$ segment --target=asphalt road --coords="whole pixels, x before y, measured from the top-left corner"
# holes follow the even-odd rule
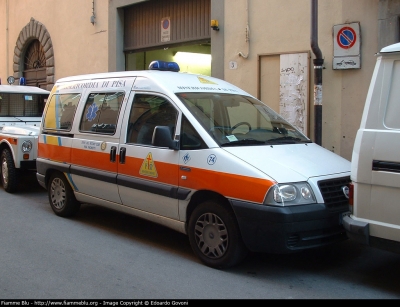
[[[76,217],[67,219],[56,216],[48,205],[47,192],[37,184],[35,177],[30,173],[21,182],[21,190],[15,194],[8,194],[0,186],[0,300],[9,299],[400,299],[399,277],[400,273],[400,255],[360,245],[349,240],[329,247],[287,255],[250,254],[242,265],[225,271],[216,270],[204,266],[193,254],[186,236],[164,227],[127,215],[91,205],[83,205]]]

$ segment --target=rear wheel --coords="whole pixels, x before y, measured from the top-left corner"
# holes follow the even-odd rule
[[[77,213],[80,208],[80,203],[76,199],[72,189],[65,177],[62,173],[57,172],[52,175],[49,181],[48,186],[48,196],[51,207],[55,214],[59,216],[66,217],[71,216]]]
[[[16,191],[18,183],[17,182],[17,170],[14,163],[13,157],[9,149],[4,149],[1,154],[1,179],[3,187],[7,192],[12,193]]]
[[[247,255],[248,251],[243,242],[236,219],[231,209],[213,201],[207,201],[195,208],[189,220],[188,235],[191,246],[195,254],[199,257],[202,262],[208,266],[219,269],[225,269],[237,265],[244,260]]]

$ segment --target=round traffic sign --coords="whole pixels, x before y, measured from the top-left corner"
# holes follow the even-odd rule
[[[170,22],[169,24],[169,19],[164,19],[162,23],[163,30],[164,28],[165,30],[169,28]]]
[[[340,47],[344,49],[348,49],[352,47],[355,43],[357,38],[356,33],[353,28],[349,27],[344,27],[340,29],[337,34],[337,42]]]

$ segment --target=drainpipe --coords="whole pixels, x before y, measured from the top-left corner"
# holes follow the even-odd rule
[[[322,127],[322,72],[324,60],[322,57],[322,53],[318,45],[318,0],[311,0],[311,48],[316,58],[313,60],[314,66],[314,136],[316,144],[321,145]]]
[[[10,77],[9,76],[9,0],[7,0],[6,3],[6,78]],[[0,79],[0,83],[1,85],[1,81]]]
[[[244,57],[242,58],[247,59],[249,55],[250,51],[250,36],[249,19],[249,14],[248,10],[249,6],[248,0],[247,0],[246,5],[247,24],[245,31],[246,38],[245,42],[246,41],[248,48],[248,53],[246,54],[242,53],[244,52],[239,52],[239,56]]]

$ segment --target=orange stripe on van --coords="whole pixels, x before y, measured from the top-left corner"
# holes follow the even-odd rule
[[[259,203],[263,202],[269,188],[275,184],[275,182],[265,179],[220,172],[196,168],[190,168],[190,172],[180,171],[180,176],[186,176],[186,180],[180,180],[180,186],[196,190],[200,190],[205,189],[215,191],[229,198],[239,199]]]
[[[262,203],[269,188],[276,182],[265,179],[196,168],[191,167],[189,172],[181,171],[178,165],[163,162],[155,160],[154,163],[157,170],[157,179],[139,174],[143,162],[142,158],[138,158],[126,157],[126,164],[120,164],[118,154],[115,162],[110,162],[110,152],[104,152],[90,151],[79,149],[73,149],[71,156],[71,150],[67,147],[51,145],[39,143],[39,157],[70,163],[69,162],[72,156],[71,164],[107,171],[115,172],[117,167],[120,174],[134,177],[165,184],[187,188],[195,190],[208,190],[217,192],[226,197],[231,198],[258,203]],[[187,178],[182,180],[180,176],[184,176]]]
[[[116,161],[114,162],[110,161],[110,151],[106,151],[102,152],[98,151],[93,151],[73,148],[71,158],[71,164],[76,165],[98,169],[104,171],[116,172],[119,159],[119,156],[116,156]]]
[[[39,143],[38,150],[38,157],[52,160],[60,162],[67,163],[84,167],[88,167],[97,169],[105,171],[110,171],[115,172],[117,167],[117,162],[110,162],[110,152],[103,152],[91,151],[79,149],[72,148],[65,146],[61,146],[49,144]]]
[[[154,164],[157,171],[157,176],[156,178],[143,175],[140,174],[140,169],[142,165],[144,159],[135,158],[131,157],[126,157],[125,164],[118,164],[118,173],[125,175],[144,179],[162,183],[178,186],[178,178],[179,180],[178,173],[179,165],[161,162],[161,161],[154,160]]]
[[[40,143],[39,141],[38,148],[38,156],[39,158],[50,159],[55,161],[69,163],[71,154],[71,149],[70,147],[54,145],[50,144]]]
[[[245,200],[258,203],[262,203],[269,188],[276,182],[265,179],[226,173],[191,167],[189,172],[179,170],[179,165],[164,163],[156,160],[154,161],[158,175],[157,179],[145,176],[139,174],[140,169],[143,159],[127,157],[126,164],[119,166],[119,173],[126,175],[162,183],[174,185],[196,190],[211,190],[230,198]],[[182,176],[186,176],[185,180],[180,179]]]
[[[2,139],[2,140],[6,140],[7,141],[11,144],[13,145],[17,145],[18,143],[18,139],[10,137],[5,137],[3,138]]]

